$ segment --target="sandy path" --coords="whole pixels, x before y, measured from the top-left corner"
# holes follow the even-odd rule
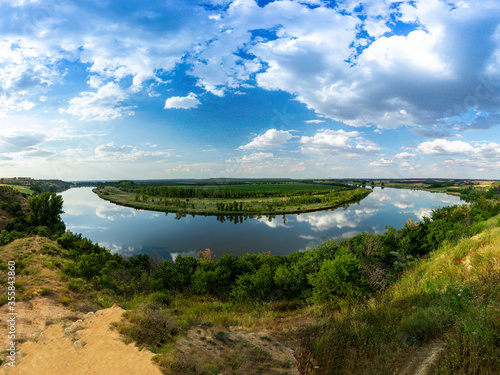
[[[440,340],[436,340],[418,349],[408,362],[399,375],[427,375],[433,364],[435,364],[446,347],[445,343]]]
[[[151,360],[153,353],[146,350],[140,352],[133,344],[127,345],[122,341],[116,330],[110,329],[110,323],[120,320],[124,310],[117,306],[84,315],[84,319],[76,322],[66,329],[60,324],[51,325],[41,334],[38,342],[28,341],[19,345],[15,367],[4,366],[0,373],[12,375],[19,374],[60,375],[99,375],[103,374],[110,375],[136,375],[142,374],[161,375],[160,369]]]

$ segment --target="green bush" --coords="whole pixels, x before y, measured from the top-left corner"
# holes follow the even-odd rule
[[[324,261],[319,271],[316,273],[309,275],[309,281],[313,288],[313,292],[312,299],[316,302],[320,303],[339,300],[345,298],[349,299],[362,297],[367,291],[366,283],[360,272],[360,261],[345,247],[339,250],[334,259]]]
[[[164,292],[156,292],[149,294],[148,299],[152,304],[162,305],[169,306],[172,301],[172,297],[168,293]]]
[[[44,288],[38,293],[42,296],[47,296],[53,294],[53,293],[52,289],[48,288]]]
[[[62,236],[57,239],[57,243],[61,246],[66,249],[70,249],[74,247],[75,242],[74,237],[71,233],[63,233]]]
[[[234,299],[239,302],[265,301],[269,299],[274,288],[273,275],[271,268],[269,264],[265,264],[256,272],[252,274],[246,274],[239,276],[231,293]]]

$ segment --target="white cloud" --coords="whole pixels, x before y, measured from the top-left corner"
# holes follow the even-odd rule
[[[130,116],[134,115],[133,106],[122,106],[123,102],[129,98],[129,94],[116,83],[111,82],[101,87],[95,92],[83,92],[77,97],[70,100],[69,105],[66,109],[60,108],[59,112],[80,117],[81,120],[103,121],[120,118],[123,116]]]
[[[94,160],[106,162],[115,161],[135,161],[142,158],[148,158],[163,159],[167,158],[171,156],[170,152],[166,151],[147,151],[139,150],[135,147],[130,145],[126,145],[118,146],[113,142],[112,142],[98,146],[95,150],[95,156]]]
[[[414,153],[403,152],[395,155],[396,158],[401,159],[411,159],[416,157],[417,155]]]
[[[254,138],[254,140],[247,144],[238,148],[245,150],[262,150],[274,148],[282,145],[292,138],[292,134],[288,131],[277,130],[275,129],[270,129],[263,134]]]
[[[389,159],[385,158],[381,158],[381,159],[373,161],[369,163],[369,166],[380,166],[384,167],[391,166],[393,165],[393,161]]]
[[[349,143],[352,138],[359,137],[360,133],[356,131],[347,132],[343,130],[338,130],[338,131],[326,129],[320,131],[311,137],[303,136],[301,139],[301,143],[304,144],[303,151],[309,151],[320,152],[326,150],[326,151],[334,149],[342,149],[351,147]]]
[[[435,139],[437,140],[424,142],[420,144],[417,148],[417,150],[425,154],[432,155],[443,155],[462,154],[466,154],[474,152],[474,147],[467,143],[462,141],[450,141],[443,139]]]
[[[313,124],[323,123],[326,121],[322,120],[316,119],[314,120],[308,120],[303,122],[308,123],[315,123]]]
[[[404,125],[432,125],[454,115],[461,115],[475,105],[489,109],[498,107],[499,99],[489,91],[479,99],[475,94],[486,74],[496,79],[499,73],[500,38],[494,38],[500,20],[497,16],[500,6],[497,2],[464,1],[475,6],[452,6],[437,0],[421,0],[410,4],[394,1],[364,1],[361,9],[358,1],[347,1],[337,4],[338,9],[347,11],[342,16],[337,10],[320,6],[313,9],[301,4],[287,1],[276,1],[259,8],[254,1],[236,1],[215,21],[221,30],[220,35],[196,56],[204,62],[195,63],[192,73],[206,90],[238,87],[241,82],[254,74],[258,86],[270,90],[284,90],[317,112],[353,126],[363,126],[374,124],[382,128],[393,128]],[[404,35],[390,35],[394,20],[413,24],[414,29]],[[252,38],[248,31],[257,29],[274,30],[277,38]],[[257,57],[246,60],[234,55],[242,49]],[[248,61],[265,68],[251,70],[243,69]],[[366,31],[373,39],[358,39],[358,29]],[[357,52],[352,46],[364,46],[363,50]],[[479,89],[482,94],[488,89],[483,86]],[[465,39],[455,35],[469,35]],[[361,11],[364,20],[357,17]]]
[[[0,37],[0,116],[4,116],[12,112],[27,111],[31,109],[39,102],[43,102],[47,99],[44,95],[52,85],[60,80],[60,74],[55,63],[56,59],[46,47],[36,41],[23,37],[5,37]]]
[[[356,131],[347,132],[343,130],[337,130],[323,129],[318,131],[313,137],[303,136],[300,141],[303,145],[300,150],[304,153],[323,153],[344,151],[349,153],[356,154],[375,152],[380,150],[374,143],[361,137],[360,132]]]
[[[166,100],[164,108],[167,109],[173,108],[176,109],[189,109],[198,107],[201,103],[198,99],[195,93],[190,93],[185,97],[181,97],[177,96],[169,98]]]
[[[253,153],[249,155],[245,155],[238,161],[245,162],[259,162],[273,158],[273,153],[257,152],[258,153]]]

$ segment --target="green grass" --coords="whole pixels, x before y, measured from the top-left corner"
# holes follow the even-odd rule
[[[500,368],[500,329],[498,325],[500,309],[500,265],[500,228],[486,230],[474,238],[462,240],[457,246],[445,245],[439,250],[426,257],[392,286],[378,296],[364,303],[347,306],[332,306],[325,315],[324,321],[316,328],[311,330],[304,340],[305,352],[300,371],[312,375],[314,366],[318,366],[329,374],[396,373],[402,369],[416,349],[439,339],[446,343],[445,354],[432,370],[433,374],[496,374]],[[498,218],[493,218],[488,224],[493,225]]]
[[[4,184],[0,184],[0,186],[9,186],[21,192],[21,193],[25,193],[29,195],[30,195],[34,194],[34,190],[33,192],[29,187],[20,185],[14,185]]]

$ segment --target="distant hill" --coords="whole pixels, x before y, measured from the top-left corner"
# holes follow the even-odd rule
[[[67,182],[61,180],[55,179],[35,179],[27,177],[17,177],[15,178],[0,178],[0,185],[10,185],[28,188],[32,191],[37,193],[50,192],[61,192],[66,190],[70,188],[71,184]]]

